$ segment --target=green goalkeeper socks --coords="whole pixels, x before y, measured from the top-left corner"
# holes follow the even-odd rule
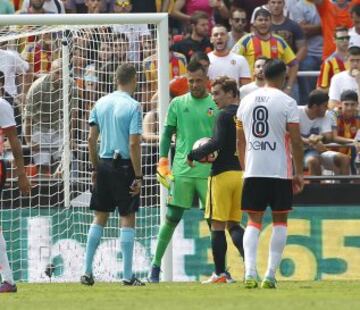
[[[172,237],[176,227],[178,223],[181,219],[183,215],[185,209],[180,207],[168,206],[165,223],[160,227],[155,254],[152,264],[158,267],[161,267],[161,261],[167,247]]]
[[[176,227],[176,225],[167,221],[160,227],[158,238],[155,254],[154,259],[153,257],[152,265],[159,267],[161,266],[161,262],[162,258],[171,239]]]

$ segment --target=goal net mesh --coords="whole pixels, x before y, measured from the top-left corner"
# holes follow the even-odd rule
[[[14,108],[18,132],[25,156],[26,172],[30,179],[33,187],[31,195],[24,197],[19,192],[15,175],[12,155],[7,141],[3,141],[3,150],[0,154],[7,164],[7,179],[0,203],[0,223],[7,245],[7,251],[16,281],[43,282],[50,281],[45,271],[51,271],[53,282],[78,281],[83,272],[86,238],[93,216],[89,208],[91,181],[90,165],[87,145],[89,112],[98,99],[116,89],[114,75],[118,65],[126,62],[134,64],[138,73],[138,86],[134,97],[141,103],[146,121],[146,134],[142,146],[142,156],[144,184],[141,196],[141,207],[137,215],[134,260],[134,271],[139,278],[145,278],[149,269],[159,225],[159,186],[154,178],[158,154],[158,132],[157,99],[153,96],[157,88],[157,26],[149,24],[131,25],[130,24],[95,26],[30,26],[13,26],[0,28],[0,70],[5,73],[5,97]],[[119,240],[119,217],[117,212],[111,215],[94,259],[94,274],[98,281],[119,281],[122,277],[122,259]]]

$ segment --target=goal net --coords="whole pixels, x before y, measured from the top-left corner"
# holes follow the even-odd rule
[[[0,70],[5,73],[5,98],[14,106],[19,136],[23,144],[27,174],[31,180],[33,190],[27,198],[19,193],[13,167],[13,159],[8,144],[4,140],[2,156],[8,166],[7,181],[1,197],[0,222],[7,244],[7,250],[16,281],[45,282],[50,280],[59,282],[78,281],[83,271],[85,247],[87,234],[93,215],[89,208],[91,177],[87,140],[89,130],[88,121],[90,111],[97,99],[115,90],[114,74],[118,65],[126,62],[134,64],[138,73],[138,86],[134,97],[141,103],[146,121],[142,150],[144,184],[141,196],[141,207],[137,215],[134,261],[134,271],[139,278],[146,277],[150,265],[160,221],[160,190],[154,173],[158,159],[159,113],[159,102],[167,103],[168,72],[167,63],[167,17],[164,13],[152,17],[140,14],[117,16],[109,15],[36,16],[12,16],[7,22],[13,26],[0,26]],[[118,281],[122,276],[122,260],[119,241],[118,214],[114,212],[109,220],[94,260],[94,274],[98,281]],[[159,97],[153,96],[159,89]]]

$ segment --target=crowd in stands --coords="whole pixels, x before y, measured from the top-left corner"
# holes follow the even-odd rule
[[[288,66],[288,78],[283,90],[298,102],[301,118],[301,132],[305,145],[305,166],[310,175],[321,175],[325,169],[341,175],[358,174],[356,165],[359,151],[360,129],[358,97],[360,93],[360,0],[355,0],[186,0],[0,0],[0,14],[19,14],[114,13],[119,14],[169,12],[169,58],[170,96],[174,97],[187,92],[186,67],[190,61],[197,61],[207,68],[210,82],[219,76],[228,75],[238,82],[241,98],[255,89],[265,86],[262,68],[267,58],[281,58]],[[71,148],[76,149],[87,141],[89,111],[98,98],[114,90],[113,74],[119,64],[129,61],[137,64],[140,75],[136,99],[142,103],[144,112],[144,142],[150,144],[146,152],[150,155],[159,139],[157,127],[157,70],[156,33],[150,24],[105,27],[79,28],[70,32],[71,76],[69,102],[72,107],[71,122]],[[32,164],[38,167],[38,173],[53,173],[57,166],[51,167],[52,160],[61,158],[62,132],[62,108],[63,100],[61,38],[58,32],[45,32],[14,41],[0,39],[0,71],[4,72],[5,78],[1,96],[8,100],[14,107],[19,132],[32,155]],[[86,149],[83,153],[78,160],[87,162]],[[1,34],[8,33],[3,28]]]

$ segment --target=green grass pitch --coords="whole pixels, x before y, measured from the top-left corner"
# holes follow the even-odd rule
[[[117,283],[97,283],[92,287],[85,287],[78,284],[18,284],[18,294],[0,294],[0,310],[19,310],[23,309],[30,310],[54,310],[58,309],[67,310],[75,309],[84,310],[95,310],[116,309],[135,310],[160,309],[171,310],[184,309],[188,310],[199,309],[209,310],[214,309],[226,310],[231,309],[278,309],[295,310],[322,309],[326,310],[341,309],[360,309],[360,281],[321,281],[317,282],[279,282],[279,289],[273,290],[256,289],[248,290],[243,287],[242,283],[210,285],[202,285],[198,283],[163,283],[159,285],[149,284],[144,287],[124,287]]]

